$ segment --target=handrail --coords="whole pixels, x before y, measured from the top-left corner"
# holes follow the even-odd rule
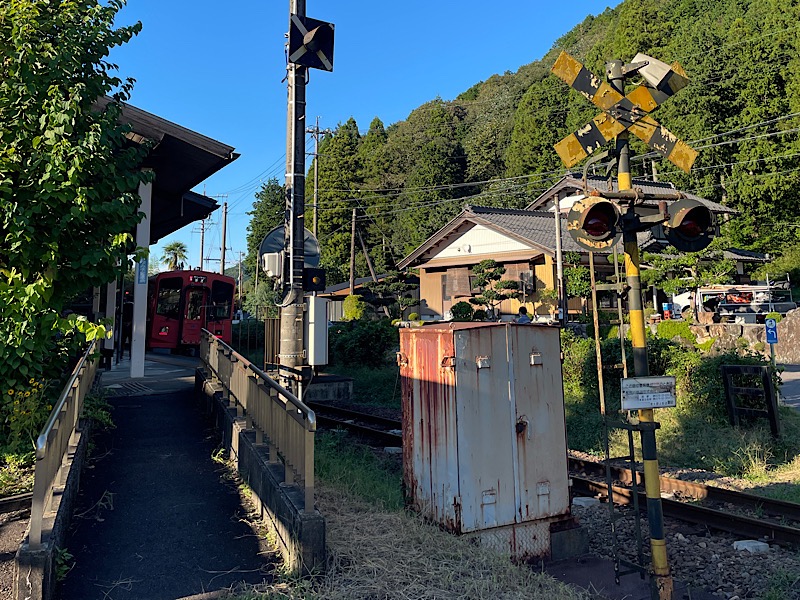
[[[269,463],[276,464],[282,462],[284,466],[284,485],[298,485],[303,492],[305,512],[314,512],[314,442],[317,425],[316,414],[298,396],[285,388],[259,368],[236,352],[232,347],[203,328],[201,340],[201,359],[212,381],[221,385],[223,397],[235,407],[237,417],[244,417],[246,429],[254,429],[256,445],[266,444]]]
[[[257,367],[253,364],[248,362],[248,367],[259,376],[259,378],[286,398],[304,415],[308,424],[308,431],[316,431],[316,419],[315,412],[299,399],[291,392],[286,389],[271,378],[262,370]]]
[[[213,335],[210,331],[203,329],[203,332],[216,339],[216,342],[226,350],[236,356],[236,359],[242,362],[257,375],[265,383],[274,389],[292,403],[304,416],[308,425],[308,431],[316,431],[316,417],[314,411],[304,403],[295,395],[268,376],[265,372],[243,357],[229,345],[219,338]]]
[[[36,441],[36,460],[28,539],[30,550],[38,550],[42,544],[43,520],[52,500],[54,486],[66,484],[66,471],[64,467],[64,457],[76,441],[77,426],[79,422],[83,399],[93,379],[98,359],[90,361],[89,357],[94,354],[97,343],[94,339],[74,368]]]
[[[53,429],[58,419],[59,415],[69,396],[73,386],[80,374],[81,370],[87,359],[94,351],[96,344],[96,339],[90,343],[88,348],[75,367],[68,381],[63,389],[38,437],[36,441],[36,458],[40,459],[44,457],[44,453],[46,449],[48,437]]]

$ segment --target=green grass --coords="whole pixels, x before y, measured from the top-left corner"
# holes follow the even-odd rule
[[[394,364],[380,367],[332,366],[325,367],[325,372],[353,378],[353,388],[354,400],[360,403],[397,408],[401,407],[401,400],[399,374],[399,367]]]
[[[34,452],[26,453],[10,453],[0,454],[0,497],[10,496],[31,491],[33,489],[34,473]]]
[[[315,448],[315,474],[321,480],[334,487],[360,498],[369,503],[387,510],[400,510],[404,504],[401,488],[402,472],[399,460],[393,455],[382,455],[365,446],[357,444],[343,430],[317,434]]]

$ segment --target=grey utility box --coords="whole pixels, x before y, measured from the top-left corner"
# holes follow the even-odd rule
[[[551,532],[568,530],[574,527],[570,514],[569,492],[559,330],[552,326],[493,323],[444,323],[400,330],[400,351],[398,355],[402,385],[404,482],[408,501],[416,511],[454,533],[472,533],[484,543],[521,559],[551,556]]]

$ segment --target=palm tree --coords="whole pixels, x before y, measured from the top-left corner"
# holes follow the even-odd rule
[[[167,244],[163,249],[164,253],[159,261],[168,265],[169,270],[176,270],[184,268],[182,263],[187,259],[187,247],[183,242],[178,241]]]

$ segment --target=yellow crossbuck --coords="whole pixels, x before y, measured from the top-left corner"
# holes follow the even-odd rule
[[[555,150],[568,168],[576,164],[621,133],[628,130],[687,173],[688,173],[698,153],[649,116],[651,111],[688,84],[688,79],[684,70],[677,62],[668,67],[664,65],[658,85],[641,84],[625,96],[614,89],[608,82],[600,80],[573,57],[562,51],[552,68],[553,73],[604,111],[574,133],[569,135],[555,145]]]

